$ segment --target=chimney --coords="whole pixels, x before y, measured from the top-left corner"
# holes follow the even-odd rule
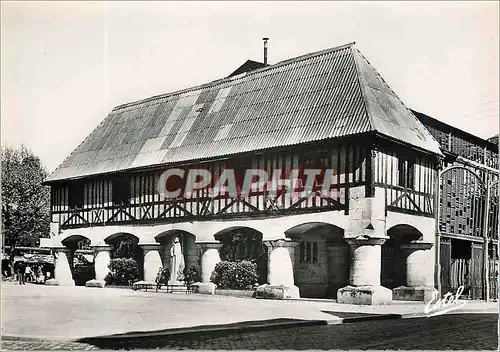
[[[267,60],[267,52],[268,48],[267,45],[269,38],[265,37],[263,38],[264,44],[264,65],[266,66],[268,65]]]

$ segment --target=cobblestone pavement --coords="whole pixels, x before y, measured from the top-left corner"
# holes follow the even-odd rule
[[[4,341],[4,350],[32,350],[36,349],[65,350],[73,349],[88,350],[93,348],[116,349],[179,349],[228,350],[232,349],[243,350],[270,349],[304,350],[309,349],[362,349],[444,350],[496,350],[498,346],[497,328],[498,322],[498,314],[448,314],[430,318],[422,318],[370,321],[324,326],[297,327],[254,332],[216,334],[150,338],[141,340],[137,339],[110,344],[100,343],[95,347],[89,344],[71,343],[45,343]]]
[[[59,350],[98,350],[99,348],[88,344],[72,342],[61,342],[39,341],[2,341],[2,346],[1,351],[23,350],[21,351],[36,350],[50,351]]]

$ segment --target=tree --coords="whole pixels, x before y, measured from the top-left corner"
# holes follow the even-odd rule
[[[41,184],[48,174],[38,157],[23,145],[19,149],[6,148],[2,149],[1,162],[2,204],[2,235],[5,240],[5,245],[11,245],[11,259],[13,259],[15,247],[21,245],[38,245],[40,237],[49,237],[50,225],[50,197],[49,188]]]

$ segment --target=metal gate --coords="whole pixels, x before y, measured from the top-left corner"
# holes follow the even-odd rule
[[[458,258],[460,259],[451,259],[450,274],[451,292],[454,293],[458,291],[459,287],[463,287],[462,295],[468,297],[471,290],[471,259]]]
[[[469,288],[468,297],[474,299],[486,299],[490,296],[497,298],[497,279],[495,274],[498,270],[489,261],[496,257],[489,255],[488,247],[498,240],[498,234],[496,230],[498,226],[498,181],[496,177],[488,172],[480,173],[468,166],[453,165],[440,172],[436,184],[436,229],[439,246],[437,256],[440,262],[441,273],[436,272],[437,285],[443,295],[464,285],[464,295]],[[470,237],[475,237],[474,241],[483,240],[484,243],[470,242],[470,255],[453,255],[454,260],[451,259],[451,241],[446,240],[446,236],[454,237],[463,235]]]
[[[498,262],[496,245],[494,245],[495,247],[490,256],[489,266],[490,292],[490,298],[493,299],[498,299],[499,297],[498,280],[499,268],[499,264]]]

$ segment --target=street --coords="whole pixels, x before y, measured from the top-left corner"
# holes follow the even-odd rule
[[[137,339],[127,341],[108,343],[103,342],[90,344],[66,342],[39,342],[3,341],[3,350],[26,350],[43,349],[58,350],[125,349],[200,349],[204,350],[219,349],[255,350],[260,349],[298,350],[315,349],[361,349],[446,350],[496,350],[498,346],[497,328],[498,314],[470,314],[450,314],[429,318],[422,318],[370,321],[323,326],[317,326],[277,329],[268,331],[223,334],[219,336],[211,336],[203,335],[178,337]]]
[[[250,350],[255,349],[439,349],[497,349],[497,332],[498,308],[496,303],[468,302],[459,310],[431,318],[414,318],[362,321],[339,324],[343,318],[362,317],[381,317],[389,313],[397,317],[424,313],[424,304],[396,303],[384,306],[364,306],[344,305],[329,301],[280,301],[191,294],[173,294],[135,291],[115,288],[96,289],[81,287],[56,287],[29,285],[4,284],[2,291],[2,334],[5,338],[1,350],[57,350],[128,349],[240,349]],[[188,331],[191,327],[227,324],[242,324],[253,321],[271,321],[277,319],[292,319],[306,322],[306,325],[282,328],[268,328],[243,332],[227,331],[212,332]],[[140,331],[149,332],[153,337],[130,337],[111,340],[108,335],[133,333]],[[159,337],[158,331],[171,331],[179,328],[185,334]],[[319,320],[332,325],[309,325]]]

